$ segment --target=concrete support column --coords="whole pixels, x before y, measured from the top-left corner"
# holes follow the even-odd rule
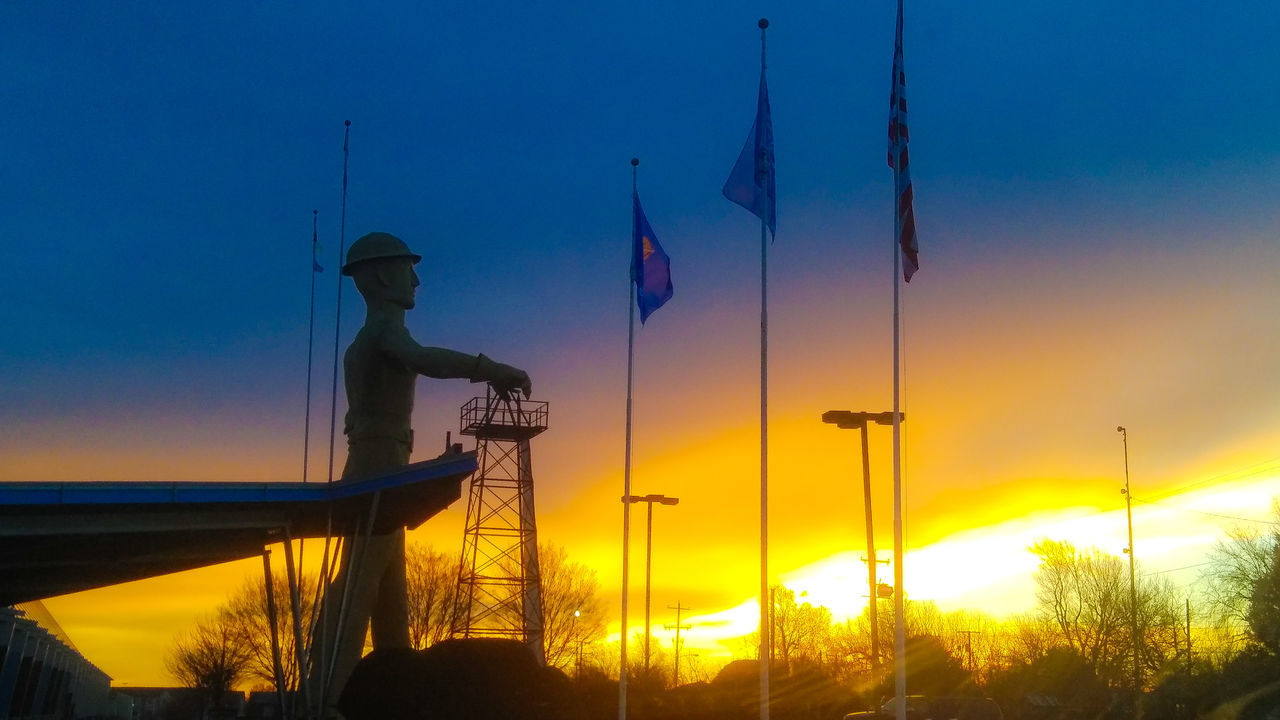
[[[4,675],[3,674],[9,652],[14,638],[17,622],[17,613],[11,608],[0,608],[0,675]]]
[[[29,629],[21,626],[14,626],[11,631],[11,636],[0,671],[0,719],[6,718],[10,716],[12,708],[16,707],[19,675],[23,659],[27,656],[31,641]]]
[[[22,704],[18,710],[24,715],[35,715],[39,710],[43,693],[49,678],[49,660],[52,655],[55,640],[42,627],[39,631],[40,637],[37,650],[31,657],[31,670],[25,690]]]
[[[50,656],[47,662],[46,683],[38,699],[36,714],[43,716],[60,717],[68,673],[68,667],[71,661],[71,653],[65,645],[60,642],[51,649]]]

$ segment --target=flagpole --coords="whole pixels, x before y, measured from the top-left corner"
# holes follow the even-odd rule
[[[318,242],[318,209],[313,209],[313,234],[309,323],[305,412],[304,425],[304,457],[302,479],[305,484],[308,480],[309,442],[310,434],[309,430],[313,361],[314,330],[315,314],[315,288],[318,263],[316,257]],[[294,551],[292,541],[286,538],[284,549],[289,571],[290,590],[294,599],[295,639],[299,659],[298,664],[298,692],[307,693],[306,683],[302,681],[306,671],[301,659],[304,652],[304,642],[299,625],[296,579],[292,573],[294,566]],[[305,538],[299,538],[297,553],[297,567],[303,567],[305,548]],[[310,704],[308,699],[303,705],[310,710]]]
[[[772,627],[770,623],[771,608],[768,602],[768,546],[767,542],[768,492],[767,380],[768,376],[767,256],[767,232],[769,212],[768,181],[770,169],[764,164],[768,161],[767,149],[761,148],[761,165],[764,178],[764,211],[761,218],[761,309],[760,362],[761,375],[760,388],[760,602],[760,706],[759,715],[762,720],[769,720],[770,680],[770,664],[772,637]],[[761,75],[763,79],[766,66],[765,37],[768,21],[765,17],[758,20],[758,26],[761,30]]]
[[[627,720],[627,678],[628,672],[627,639],[629,562],[629,524],[631,485],[632,415],[632,392],[634,345],[634,324],[636,304],[636,292],[634,258],[634,238],[632,238],[632,252],[633,256],[628,284],[628,341],[624,481],[624,491],[621,499],[623,507],[623,538],[620,658],[619,702],[618,713],[619,720]],[[633,156],[631,163],[633,170],[633,235],[636,222],[634,200],[637,190],[636,176],[639,160]]]
[[[903,569],[904,544],[903,539],[903,511],[901,477],[900,353],[901,224],[898,180],[902,163],[900,158],[894,165],[893,215],[894,219],[893,250],[893,429],[892,433],[894,512],[894,577],[895,647],[895,714],[897,720],[906,720],[906,674]],[[899,0],[896,44],[901,48],[902,16],[902,0]],[[894,83],[899,82],[895,72]]]
[[[900,469],[901,465],[900,360],[900,250],[898,243],[899,222],[896,208],[897,202],[895,197],[894,268],[893,353],[893,474],[894,504],[894,587],[895,635],[895,670],[896,720],[905,720],[906,674],[903,583],[903,518],[901,476]]]
[[[337,277],[337,307],[335,321],[335,333],[333,371],[331,394],[331,420],[328,465],[328,481],[332,483],[335,451],[337,384],[339,360],[342,289],[343,285],[341,268],[345,251],[345,218],[348,178],[349,137],[351,121],[347,119],[345,126],[343,150],[344,154],[342,186],[342,199],[340,221],[340,243],[338,261],[339,272],[335,273]]]
[[[318,210],[313,210],[313,234],[311,278],[309,318],[308,348],[304,429],[304,451],[302,481],[307,483],[308,473],[309,447],[309,428],[313,356],[314,324],[315,312],[316,256],[318,237],[317,227],[318,217]]]
[[[340,241],[337,265],[337,297],[335,315],[335,335],[332,385],[331,390],[331,415],[328,460],[328,482],[332,484],[335,451],[337,383],[339,360],[341,308],[343,282],[341,268],[345,251],[345,219],[348,183],[349,138],[351,121],[347,119],[344,123],[343,168],[340,221]],[[328,593],[333,510],[331,501],[327,512],[326,532],[319,592],[320,601],[320,644],[318,656],[322,658],[316,711],[317,717],[323,714],[327,703],[329,678],[323,660],[331,650],[324,642],[328,631],[328,618],[329,610]],[[334,631],[333,641],[335,645],[339,642],[340,628]],[[333,564],[338,564],[335,556]]]

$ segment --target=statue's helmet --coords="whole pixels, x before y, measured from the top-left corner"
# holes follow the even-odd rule
[[[408,258],[415,264],[421,260],[421,256],[412,252],[404,242],[395,236],[384,232],[371,232],[357,239],[348,250],[345,264],[342,268],[342,273],[348,276],[352,275],[355,267],[360,264],[368,261],[395,258]]]

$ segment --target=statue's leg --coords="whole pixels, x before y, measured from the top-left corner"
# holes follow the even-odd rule
[[[410,647],[404,529],[401,528],[390,536],[390,548],[386,567],[379,582],[376,601],[373,608],[370,621],[374,649]]]
[[[403,549],[403,530],[392,534],[355,537],[352,547],[353,562],[343,569],[343,576],[336,580],[331,591],[346,593],[346,608],[338,634],[340,642],[329,683],[328,701],[330,705],[335,703],[355,666],[362,657],[371,617],[378,602],[380,584],[390,568],[397,547]],[[336,594],[331,599],[335,608],[342,603],[341,596]],[[331,610],[331,619],[337,613]]]
[[[346,536],[341,570],[327,591],[325,622],[315,631],[323,636],[314,639],[311,678],[313,696],[318,697],[321,672],[332,661],[332,670],[327,687],[326,707],[333,707],[351,673],[363,654],[365,639],[373,619],[375,647],[391,647],[395,637],[403,636],[401,647],[408,647],[408,620],[404,552],[404,529],[400,528],[388,534],[366,536],[362,533]],[[409,444],[393,440],[374,439],[351,444],[343,478],[373,475],[379,472],[391,471],[408,463]],[[320,647],[325,648],[326,658],[314,657]],[[387,600],[381,600],[383,585],[387,586]]]

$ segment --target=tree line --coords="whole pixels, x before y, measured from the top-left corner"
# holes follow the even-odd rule
[[[942,612],[934,603],[904,599],[909,692],[931,695],[978,694],[997,698],[1009,718],[1055,716],[1035,708],[1036,697],[1068,714],[1096,717],[1131,712],[1134,702],[1144,702],[1147,717],[1193,718],[1225,703],[1280,702],[1280,535],[1270,532],[1232,532],[1217,544],[1196,585],[1202,592],[1190,599],[1163,575],[1137,573],[1132,588],[1126,559],[1046,537],[1028,548],[1037,558],[1035,610],[1000,620],[976,610]],[[780,678],[808,673],[852,692],[868,707],[893,695],[894,635],[890,600],[878,599],[878,656],[873,653],[869,609],[857,617],[835,622],[827,608],[805,602],[790,588],[779,586],[771,591],[773,663]],[[248,685],[275,687],[263,580],[248,580],[216,613],[179,640],[168,658],[171,671],[184,684],[212,689]],[[546,663],[578,679],[617,680],[618,643],[605,643],[605,609],[594,570],[569,559],[563,548],[544,546],[539,549]],[[419,650],[447,638],[457,602],[458,555],[411,543],[407,555],[411,641]],[[672,685],[715,680],[717,662],[655,641],[646,664],[637,632],[630,666],[638,692],[661,692]],[[285,682],[295,688],[297,671],[288,611],[278,617]],[[740,639],[737,656],[754,659],[759,645],[758,633]],[[276,578],[276,596],[287,609],[287,582]],[[301,598],[314,598],[314,579],[304,577]],[[303,623],[311,623],[314,603],[303,599]]]
[[[266,576],[249,578],[218,608],[177,639],[166,658],[166,668],[182,685],[203,690],[213,699],[234,688],[274,689],[277,685]],[[605,631],[605,612],[594,570],[569,559],[563,547],[540,545],[539,550],[545,661],[548,665],[566,669],[577,662],[584,647],[592,660]],[[418,542],[406,545],[406,572],[410,638],[414,649],[423,649],[449,637],[452,620],[459,601],[457,583],[460,558]],[[276,573],[272,582],[273,601],[278,607],[274,634],[279,644],[283,683],[290,691],[298,688],[298,655],[292,623],[293,598],[285,575]],[[305,643],[317,618],[316,577],[304,574],[298,577],[298,609]]]

